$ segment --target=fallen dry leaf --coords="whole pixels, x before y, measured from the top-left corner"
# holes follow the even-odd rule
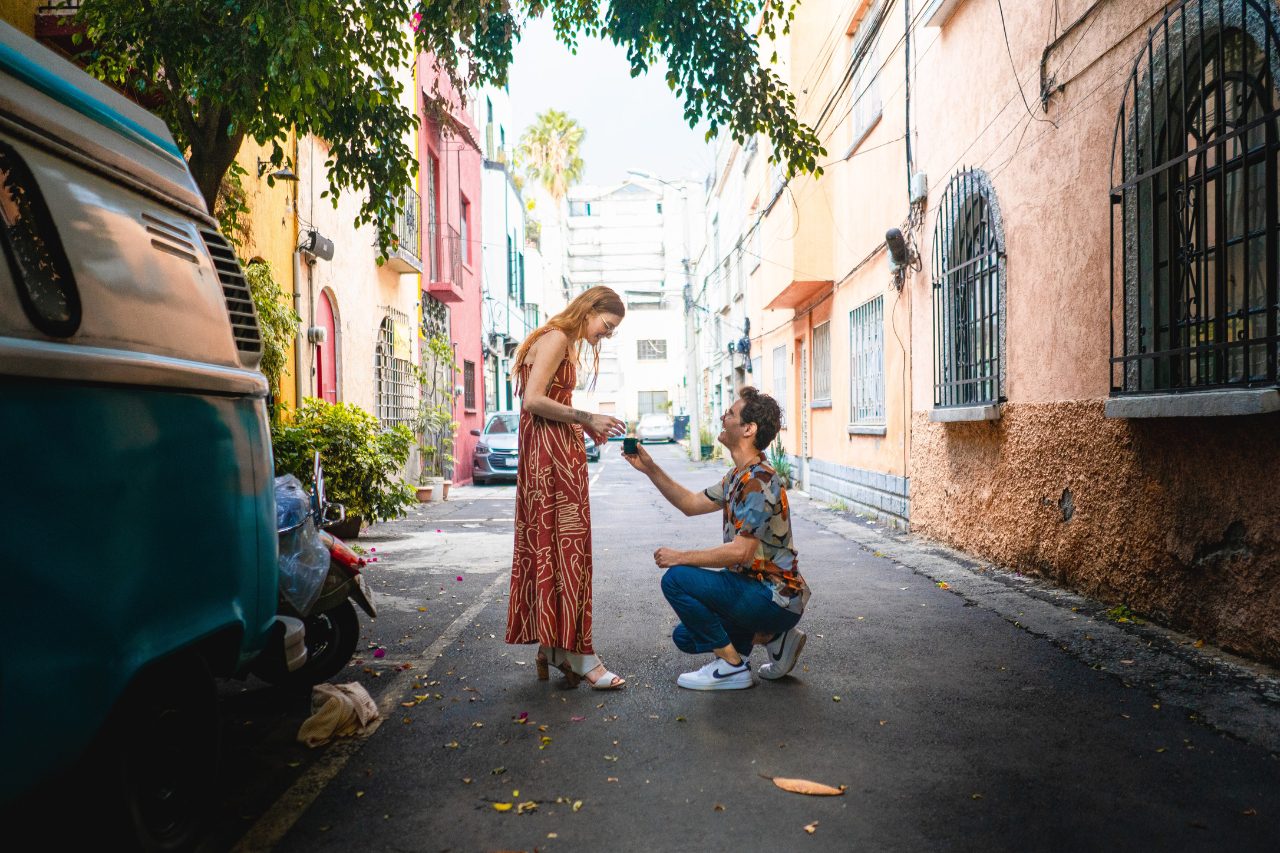
[[[527,801],[519,804],[517,808],[517,814],[522,814],[534,811],[539,807],[536,801]]]
[[[583,801],[579,800],[575,800],[572,805],[572,812],[579,812],[583,805]]]
[[[715,803],[713,809],[714,811],[721,812],[725,811],[725,806],[719,803]]]
[[[804,831],[809,834],[814,834],[819,822],[815,820],[815,822],[808,824],[803,827]]]
[[[804,779],[763,776],[770,780],[779,788],[795,793],[819,796],[836,796],[843,795],[848,786],[842,785],[838,788]]]

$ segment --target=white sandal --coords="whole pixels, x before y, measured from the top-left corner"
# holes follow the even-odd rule
[[[593,690],[613,690],[622,688],[626,683],[624,679],[607,669],[596,655],[575,655],[569,654],[570,660],[577,658],[578,665],[575,670],[579,676],[587,681]],[[603,673],[593,681],[585,676],[598,668],[603,669]]]

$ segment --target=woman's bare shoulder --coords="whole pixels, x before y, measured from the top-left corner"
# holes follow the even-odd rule
[[[553,327],[541,335],[532,345],[529,352],[529,360],[535,359],[544,353],[549,353],[558,357],[565,353],[568,343],[568,337],[566,333]]]

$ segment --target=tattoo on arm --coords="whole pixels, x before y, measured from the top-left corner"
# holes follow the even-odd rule
[[[589,424],[591,419],[591,414],[582,410],[572,409],[571,414],[573,421],[574,422],[585,426]]]

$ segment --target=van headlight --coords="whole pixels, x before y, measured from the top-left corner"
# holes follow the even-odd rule
[[[475,454],[482,456],[489,455],[490,449],[485,443],[481,442],[475,446]]]

